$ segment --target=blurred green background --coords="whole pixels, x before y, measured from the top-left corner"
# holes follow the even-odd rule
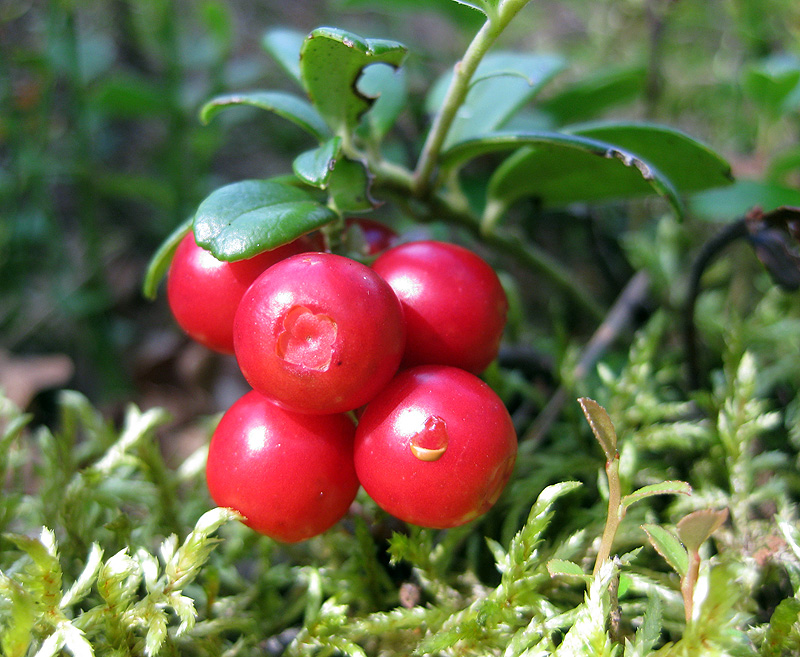
[[[398,127],[403,141],[413,154],[427,128],[421,100],[433,81],[461,54],[478,24],[477,13],[452,1],[352,0],[265,2],[206,0],[3,0],[0,11],[0,386],[13,389],[19,402],[47,412],[47,390],[68,385],[113,408],[130,399],[169,406],[180,415],[226,408],[242,387],[230,359],[209,354],[182,337],[170,319],[163,294],[155,304],[145,301],[139,292],[146,263],[159,244],[212,189],[228,181],[286,173],[307,137],[275,116],[246,110],[229,111],[204,127],[197,117],[198,108],[215,93],[247,89],[287,87],[288,81],[259,44],[265,30],[283,25],[305,32],[327,23],[369,36],[392,38],[409,46],[410,103]],[[800,4],[793,0],[564,0],[531,2],[502,39],[501,47],[562,54],[571,65],[552,85],[553,90],[574,89],[573,102],[552,109],[576,121],[597,116],[599,107],[582,104],[589,95],[607,116],[649,119],[682,129],[730,159],[736,176],[753,183],[745,202],[790,193],[800,187]],[[731,196],[711,201],[722,221],[738,208]]]

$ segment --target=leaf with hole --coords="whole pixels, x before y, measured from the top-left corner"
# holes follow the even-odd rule
[[[210,250],[214,256],[223,261],[232,261],[251,257],[259,253],[287,243],[335,219],[336,215],[333,211],[315,200],[306,191],[272,180],[248,180],[231,184],[213,191],[199,206],[193,224],[196,241],[201,246]]]
[[[302,80],[314,106],[334,133],[341,135],[348,134],[354,130],[360,118],[374,103],[375,99],[367,96],[359,89],[358,82],[364,68],[371,64],[382,63],[398,68],[407,54],[407,48],[398,42],[379,39],[365,39],[345,30],[324,27],[314,30],[304,41],[301,50],[300,70]]]
[[[407,86],[405,70],[382,64],[375,64],[365,67],[358,81],[358,90],[367,97],[376,99],[373,105],[363,116],[362,126],[366,133],[366,138],[372,140],[376,144],[382,140],[394,125],[407,102]]]

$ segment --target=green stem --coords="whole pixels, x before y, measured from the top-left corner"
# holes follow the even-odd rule
[[[415,193],[413,175],[401,167],[381,163],[373,168],[374,177],[372,190],[378,195],[389,194],[398,204],[408,206],[416,202],[421,205],[408,212],[424,221],[441,220],[464,227],[486,244],[498,252],[510,255],[528,270],[543,275],[559,288],[583,311],[599,322],[604,318],[604,310],[591,295],[576,282],[572,273],[546,252],[512,234],[495,231],[489,234],[482,233],[480,219],[461,203],[442,194],[434,194],[421,197]]]
[[[445,140],[459,109],[463,103],[469,90],[471,80],[479,64],[490,48],[511,20],[529,0],[508,0],[500,3],[497,13],[489,16],[468,47],[462,59],[455,65],[453,75],[442,105],[436,115],[420,156],[414,175],[414,191],[416,196],[421,197],[427,195],[432,186],[437,160]]]
[[[621,490],[619,474],[619,455],[606,462],[606,470],[609,488],[609,495],[607,519],[593,571],[593,575],[597,575],[601,567],[610,556],[612,545],[618,528],[624,514],[623,508],[621,504]]]

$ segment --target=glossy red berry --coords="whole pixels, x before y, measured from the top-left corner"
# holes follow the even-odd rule
[[[489,386],[474,375],[455,367],[431,365],[403,370],[365,409],[356,432],[354,457],[357,474],[365,490],[379,506],[392,515],[411,524],[436,528],[454,527],[472,520],[483,514],[497,501],[513,470],[517,449],[516,433],[504,404]]]
[[[252,282],[271,265],[287,257],[304,251],[303,242],[297,241],[260,254],[248,259],[232,262],[220,261],[209,252],[196,244],[193,233],[189,233],[180,242],[169,269],[167,287],[168,302],[172,313],[178,324],[191,338],[213,350],[233,354],[233,320],[241,298]]]
[[[244,516],[244,522],[253,529],[276,540],[290,543],[305,540],[330,528],[346,514],[359,488],[352,459],[354,424],[347,415],[301,415],[281,408],[257,392],[251,391],[238,400],[223,416],[214,433],[209,448],[206,475],[210,495],[218,506],[233,508]]]
[[[405,331],[402,309],[392,289],[369,267],[345,257],[323,253],[307,253],[288,258],[273,266],[256,280],[243,297],[234,322],[235,353],[241,370],[252,387],[292,410],[305,413],[336,413],[355,409],[371,400],[395,374],[403,354]]]
[[[436,241],[421,241],[403,244],[390,249],[378,257],[372,267],[389,284],[402,302],[407,326],[407,341],[403,365],[439,364],[456,366],[478,374],[497,356],[508,309],[506,296],[496,273],[480,256],[462,246]]]

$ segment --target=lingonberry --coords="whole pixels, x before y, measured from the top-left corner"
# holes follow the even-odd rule
[[[456,366],[478,374],[497,356],[508,309],[506,295],[496,273],[480,256],[462,246],[438,241],[419,241],[402,244],[388,250],[378,257],[373,265],[374,270],[389,283],[402,303],[407,327],[407,342],[403,365],[439,364]]]
[[[209,492],[216,505],[234,509],[244,516],[244,522],[254,530],[283,542],[299,542],[327,530],[345,515],[359,488],[352,459],[354,424],[347,415],[304,415],[285,410],[255,391],[251,391],[234,403],[223,416],[214,433],[209,448],[206,475]]]
[[[179,326],[194,340],[213,350],[233,354],[233,323],[235,314],[243,294],[256,278],[270,266],[288,256],[300,253],[306,250],[302,241],[297,241],[260,254],[248,259],[232,262],[220,261],[207,251],[196,244],[193,233],[189,232],[180,242],[169,269],[167,287],[168,302],[172,313]]]
[[[326,253],[307,253],[288,258],[273,266],[256,280],[242,298],[234,323],[235,352],[241,371],[252,387],[292,410],[305,413],[338,413],[358,408],[375,396],[398,370],[405,343],[405,326],[399,301],[388,284],[367,266],[345,257]]]
[[[513,470],[517,449],[516,433],[504,404],[489,386],[473,374],[450,366],[428,365],[401,371],[392,381],[365,409],[356,430],[354,457],[357,474],[364,489],[380,507],[401,520],[424,527],[447,528],[463,524],[483,514],[497,501]]]

